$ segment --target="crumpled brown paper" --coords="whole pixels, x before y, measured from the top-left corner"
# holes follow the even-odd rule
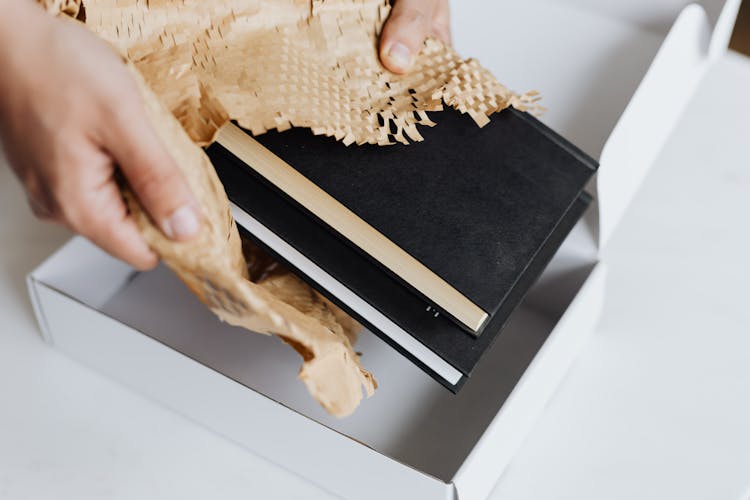
[[[474,59],[463,60],[451,49],[433,38],[427,41],[412,71],[402,77],[386,71],[379,62],[377,51],[378,34],[391,9],[388,0],[187,0],[172,1],[118,0],[85,0],[86,25],[120,49],[137,66],[149,84],[197,143],[208,144],[225,121],[232,119],[256,135],[272,129],[284,130],[292,126],[310,128],[317,134],[331,135],[345,142],[386,144],[422,140],[417,125],[434,125],[425,112],[441,110],[444,103],[470,115],[479,125],[486,123],[489,115],[511,105],[523,109],[536,106],[536,94],[518,95],[508,90]]]
[[[274,269],[262,261],[263,255],[258,248],[248,248],[250,271],[243,254],[239,233],[229,211],[229,203],[223,188],[206,154],[190,138],[178,122],[149,89],[138,72],[134,70],[134,76],[138,80],[151,121],[155,124],[160,137],[184,173],[203,210],[205,226],[198,239],[180,243],[170,240],[155,226],[125,185],[124,192],[128,204],[148,243],[202,301],[225,322],[256,332],[276,335],[295,349],[304,358],[299,376],[315,399],[330,413],[339,417],[349,415],[361,402],[363,388],[369,397],[377,387],[374,378],[362,367],[350,341],[358,325],[289,271]]]
[[[379,62],[377,49],[378,35],[391,9],[388,0],[67,0],[38,0],[49,12],[76,17],[120,51],[133,67],[153,123],[187,178],[202,207],[207,226],[198,240],[182,244],[167,239],[154,225],[125,184],[122,191],[148,243],[219,318],[252,331],[277,335],[303,356],[300,376],[315,399],[329,412],[340,417],[350,414],[360,404],[363,389],[369,397],[377,386],[373,376],[362,367],[352,346],[359,324],[287,270],[268,272],[273,266],[258,249],[246,244],[250,273],[243,255],[239,235],[230,213],[228,200],[208,158],[198,146],[210,143],[223,125],[232,119],[255,134],[297,126],[349,143],[391,144],[422,140],[417,125],[435,125],[425,113],[442,109],[444,103],[470,115],[481,127],[491,114],[512,105],[521,109],[536,109],[536,93],[517,95],[503,86],[473,59],[464,60],[438,40],[427,39],[412,71],[402,77],[386,71]]]

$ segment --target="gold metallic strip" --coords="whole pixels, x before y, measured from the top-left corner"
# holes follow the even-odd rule
[[[218,132],[217,142],[332,228],[409,284],[471,330],[476,333],[488,318],[488,314],[424,265],[331,196],[258,142],[238,127],[229,123]]]

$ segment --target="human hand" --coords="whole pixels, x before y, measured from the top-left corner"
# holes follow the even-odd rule
[[[451,42],[449,0],[397,0],[383,29],[380,42],[380,54],[381,60],[386,67],[395,73],[404,73],[411,67],[426,38],[431,36],[439,39],[450,46]]]
[[[122,198],[115,179],[116,171],[122,174],[146,211],[167,236],[175,240],[189,240],[200,231],[201,222],[197,205],[184,178],[150,124],[136,84],[124,63],[114,50],[85,28],[71,21],[51,17],[28,0],[10,0],[0,20],[0,136],[11,166],[23,184],[33,211],[40,218],[53,220],[88,238],[109,253],[142,270],[156,266],[157,256],[144,241]]]

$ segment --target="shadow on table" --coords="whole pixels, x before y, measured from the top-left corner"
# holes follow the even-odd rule
[[[70,233],[63,228],[53,224],[39,221],[32,215],[22,189],[2,157],[0,156],[0,243],[0,294],[6,311],[23,311],[29,322],[36,322],[28,295],[26,284],[26,276],[47,257],[63,244],[70,237]]]

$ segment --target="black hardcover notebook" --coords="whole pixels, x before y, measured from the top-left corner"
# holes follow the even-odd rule
[[[597,168],[596,162],[528,114],[510,108],[492,117],[491,123],[480,129],[468,117],[451,110],[436,115],[437,127],[420,129],[426,141],[406,146],[346,146],[330,138],[316,136],[304,129],[269,133],[253,138],[236,127],[219,135],[219,140],[207,150],[232,202],[235,219],[251,238],[408,358],[454,392],[460,388],[591,201],[583,189]]]

